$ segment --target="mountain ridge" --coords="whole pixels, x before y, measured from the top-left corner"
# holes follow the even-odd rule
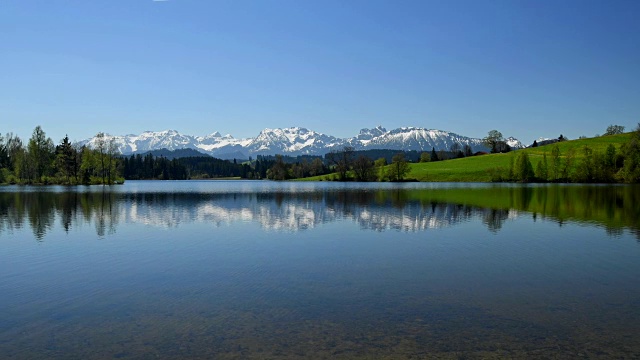
[[[106,135],[108,140],[113,138],[120,153],[126,155],[164,149],[171,150],[192,149],[205,154],[224,159],[239,158],[249,158],[250,156],[279,154],[295,156],[302,155],[323,155],[332,150],[336,150],[349,145],[356,150],[381,149],[427,151],[449,150],[454,143],[471,146],[473,151],[488,151],[487,147],[483,144],[482,139],[468,137],[447,131],[417,127],[404,127],[388,130],[381,126],[371,128],[363,128],[357,135],[347,138],[339,138],[302,127],[276,128],[265,128],[254,138],[237,139],[229,134],[223,136],[217,131],[204,136],[185,135],[176,130],[146,131],[138,135],[133,134],[116,136]],[[504,139],[513,148],[524,148],[523,143],[512,137]],[[96,137],[79,141],[80,145],[94,145]]]

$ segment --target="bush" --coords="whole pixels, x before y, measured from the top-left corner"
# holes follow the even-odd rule
[[[495,167],[497,168],[492,168],[488,169],[489,175],[490,173],[491,182],[505,182],[510,180],[508,174],[507,170],[501,167]]]

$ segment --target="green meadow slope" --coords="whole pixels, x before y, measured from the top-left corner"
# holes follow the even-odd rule
[[[582,150],[586,145],[595,152],[604,153],[609,145],[613,144],[617,150],[630,139],[631,133],[615,135],[584,139],[566,141],[533,148],[527,148],[504,154],[491,154],[437,162],[410,164],[411,170],[407,177],[421,181],[444,182],[448,181],[459,182],[491,182],[491,174],[499,168],[508,171],[511,162],[520,152],[527,152],[534,170],[546,152],[548,162],[551,162],[551,151],[556,144],[559,148],[561,159],[566,156],[570,149],[574,149],[575,158],[578,162],[584,155]]]
[[[613,144],[618,152],[621,145],[631,139],[631,133],[605,136],[559,142],[559,143],[513,151],[505,154],[492,154],[442,161],[410,164],[410,171],[406,177],[408,179],[414,179],[418,181],[433,182],[491,182],[493,173],[500,171],[508,171],[512,159],[522,152],[527,152],[534,169],[545,153],[550,164],[552,148],[557,145],[560,151],[560,155],[563,159],[572,148],[575,153],[575,160],[579,161],[584,155],[582,150],[586,145],[595,152],[604,153],[609,145]],[[325,175],[303,179],[310,181],[320,181],[332,179],[332,175]]]

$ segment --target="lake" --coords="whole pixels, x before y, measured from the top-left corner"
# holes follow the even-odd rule
[[[261,359],[311,358],[326,359],[388,358],[393,359],[449,358],[637,358],[640,354],[640,206],[639,186],[525,185],[403,183],[313,183],[249,181],[130,181],[119,187],[0,187],[0,359],[181,358]]]

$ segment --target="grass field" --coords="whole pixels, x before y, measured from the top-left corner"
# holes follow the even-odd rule
[[[539,161],[543,159],[543,154],[547,153],[547,162],[551,163],[551,151],[554,146],[558,145],[562,159],[566,156],[570,149],[574,149],[576,161],[583,157],[582,149],[587,146],[595,152],[604,153],[609,145],[613,144],[617,150],[630,139],[631,133],[605,136],[559,142],[559,143],[513,151],[505,154],[491,154],[443,161],[423,163],[410,163],[410,171],[406,178],[420,181],[437,182],[491,182],[491,172],[500,168],[508,171],[512,159],[522,152],[527,152],[534,169]],[[310,181],[322,181],[331,179],[331,174],[303,179]]]

